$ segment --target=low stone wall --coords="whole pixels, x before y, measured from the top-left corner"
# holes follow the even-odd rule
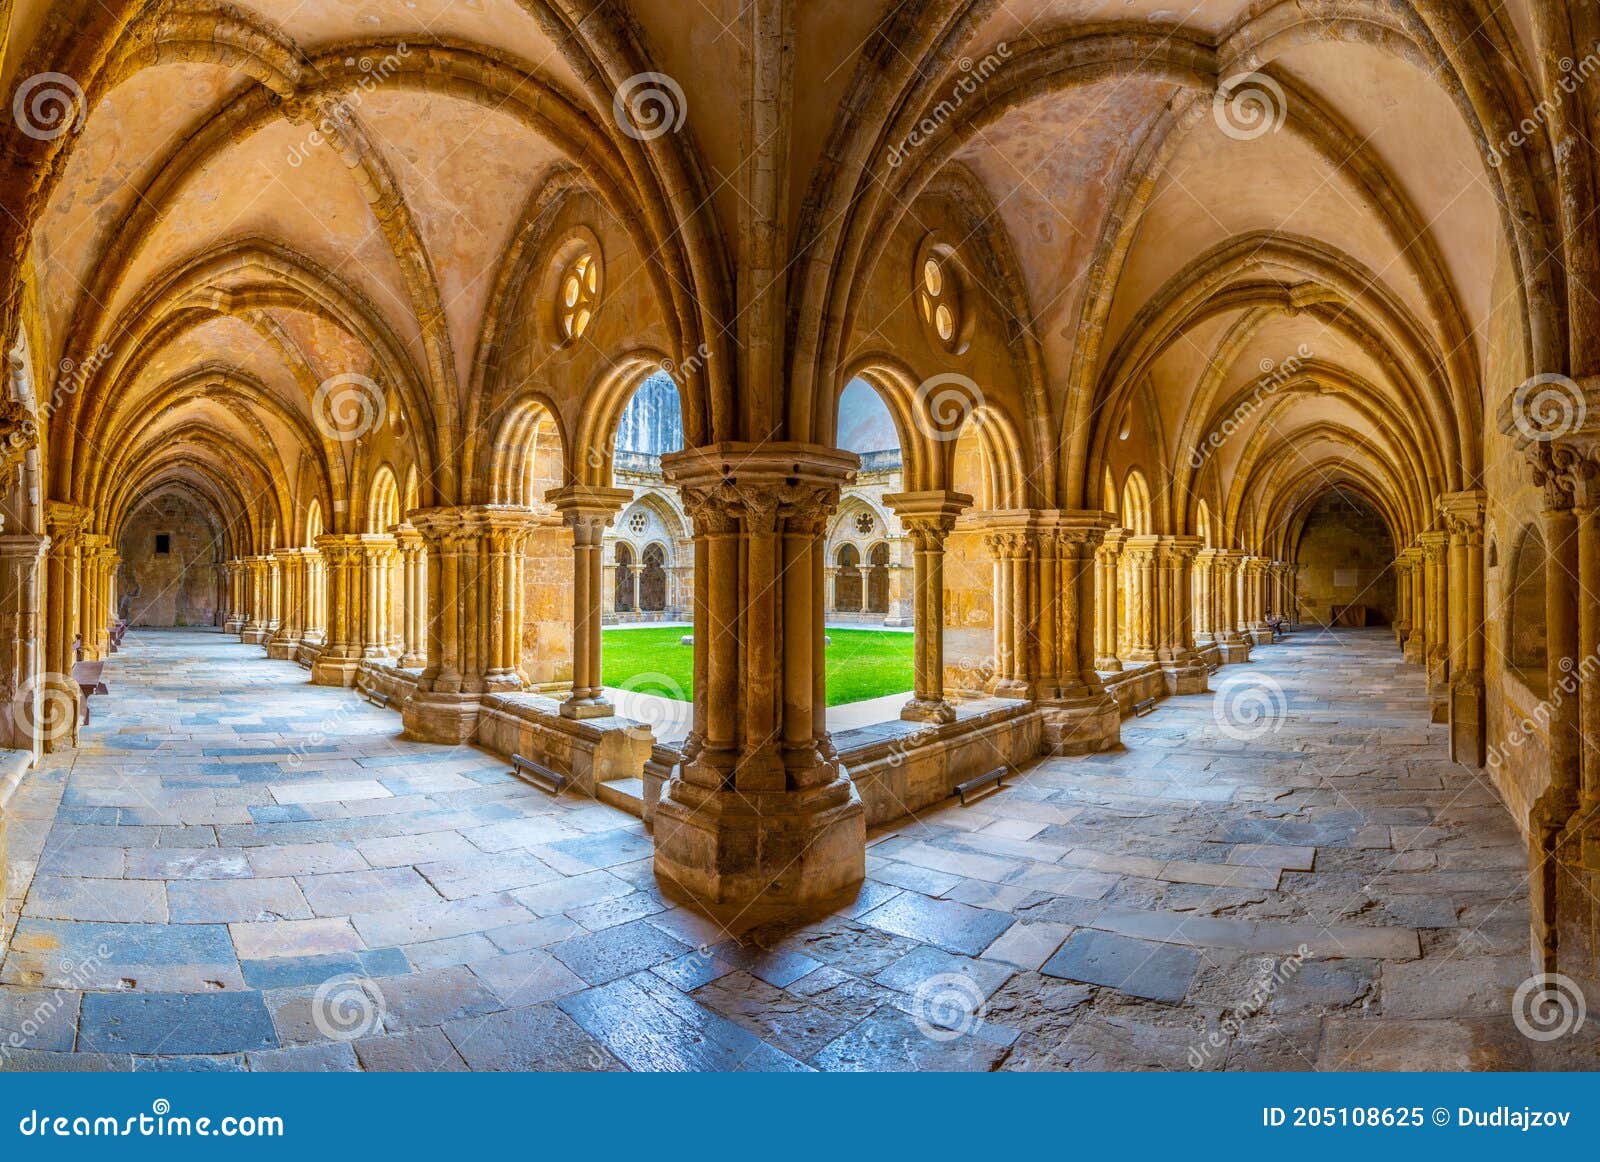
[[[574,789],[593,798],[599,783],[625,778],[643,779],[645,765],[655,746],[651,728],[630,719],[611,717],[580,720],[561,717],[556,701],[531,693],[487,695],[482,702],[475,738],[477,744],[496,753],[522,755],[568,777]]]
[[[9,858],[11,853],[8,841],[8,818],[11,813],[11,802],[25,774],[32,767],[34,756],[30,751],[0,750],[0,957],[5,952],[10,934],[10,927],[14,919],[6,905],[6,889],[9,879],[10,867]]]
[[[356,688],[363,693],[372,692],[386,695],[392,708],[398,709],[404,701],[415,689],[420,671],[407,671],[388,662],[372,661],[363,661],[356,675]]]
[[[1034,761],[1042,745],[1043,715],[1029,703],[995,699],[978,704],[959,705],[957,722],[938,726],[897,721],[852,730],[833,735],[841,760],[862,797],[868,827],[883,824],[950,798],[957,784],[1001,766],[1014,768]]]
[[[1134,668],[1102,675],[1105,688],[1116,698],[1124,717],[1132,714],[1135,705],[1150,698],[1163,698],[1167,696],[1167,683],[1159,666],[1154,663],[1145,663]]]

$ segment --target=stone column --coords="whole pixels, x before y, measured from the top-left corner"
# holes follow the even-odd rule
[[[1253,644],[1270,643],[1272,636],[1270,628],[1265,624],[1267,569],[1269,562],[1264,558],[1247,554],[1242,560],[1239,573],[1240,621],[1242,632],[1248,636]]]
[[[1424,554],[1425,580],[1425,611],[1428,649],[1426,658],[1432,721],[1436,723],[1448,722],[1449,711],[1450,655],[1448,607],[1448,533],[1441,531],[1430,531],[1420,535],[1418,539]]]
[[[416,687],[403,709],[406,734],[425,741],[461,743],[473,738],[483,697],[493,692],[521,690],[526,683],[520,669],[522,556],[525,540],[539,520],[533,508],[509,505],[477,505],[416,510],[408,515],[427,546],[428,615],[427,660]]]
[[[1469,766],[1482,767],[1486,757],[1486,713],[1484,667],[1484,520],[1488,495],[1479,489],[1441,495],[1438,508],[1449,538],[1449,711],[1452,760]]]
[[[74,639],[78,632],[80,590],[81,540],[89,511],[82,506],[52,500],[46,504],[46,519],[50,543],[47,567],[46,602],[49,622],[47,669],[66,680],[75,661]]]
[[[713,914],[755,917],[828,909],[854,894],[866,871],[864,811],[853,783],[838,765],[825,726],[824,607],[821,570],[826,522],[860,461],[854,454],[808,445],[773,443],[759,445],[723,444],[663,456],[665,480],[678,487],[696,534],[695,668],[694,721],[682,762],[664,789],[655,815],[656,870],[669,890]]]
[[[402,570],[401,590],[403,610],[399,666],[408,670],[425,666],[427,655],[426,632],[426,557],[424,541],[420,533],[408,522],[396,526],[394,532]]]
[[[1216,584],[1218,638],[1224,664],[1248,662],[1254,638],[1246,631],[1244,614],[1241,602],[1244,585],[1242,574],[1245,554],[1238,550],[1218,550],[1215,564],[1218,574]]]
[[[1109,750],[1120,744],[1120,707],[1104,686],[1099,674],[1102,624],[1097,603],[1104,567],[1098,554],[1113,517],[1105,512],[1056,510],[1038,514],[1036,586],[1038,662],[1035,697],[1043,713],[1044,749],[1051,754],[1081,754]]]
[[[1095,659],[1094,664],[1098,671],[1119,672],[1123,667],[1118,654],[1119,623],[1118,612],[1118,585],[1121,572],[1121,546],[1127,535],[1121,528],[1114,528],[1105,532],[1102,540],[1094,546],[1094,599],[1092,609]]]
[[[0,536],[0,702],[10,708],[10,714],[0,714],[0,747],[32,752],[37,760],[54,738],[68,738],[76,731],[78,707],[77,687],[47,673],[40,622],[42,566],[51,543],[49,537],[22,533]],[[4,868],[3,819],[0,819],[0,868]]]
[[[915,662],[913,699],[901,710],[902,719],[933,723],[954,722],[955,710],[944,698],[943,632],[944,628],[943,559],[945,541],[962,511],[973,503],[970,496],[942,490],[886,494],[881,499],[896,513],[914,545]]]
[[[304,590],[305,566],[305,551],[300,549],[279,549],[273,554],[277,567],[279,602],[278,626],[266,643],[267,657],[277,659],[292,659],[304,633],[305,594]]]
[[[262,644],[268,636],[271,613],[269,596],[267,592],[267,577],[264,557],[252,556],[243,560],[246,569],[247,617],[240,630],[241,642],[248,644]]]
[[[1194,639],[1198,647],[1214,644],[1218,638],[1215,591],[1217,550],[1208,548],[1203,548],[1196,553],[1193,566],[1192,598]]]
[[[616,711],[604,695],[602,683],[602,620],[607,607],[606,594],[615,590],[615,566],[603,563],[604,531],[633,498],[632,489],[576,485],[548,493],[546,499],[555,505],[574,536],[573,691],[560,707],[563,716],[580,719],[612,716]]]
[[[1158,592],[1155,605],[1159,620],[1156,636],[1156,659],[1160,664],[1168,693],[1173,695],[1199,693],[1208,690],[1208,670],[1194,650],[1191,598],[1193,584],[1191,571],[1194,558],[1204,544],[1198,536],[1160,537],[1154,554]]]
[[[1394,560],[1391,565],[1396,587],[1396,615],[1393,626],[1397,646],[1403,650],[1411,626],[1409,577],[1410,561],[1403,550]]]
[[[316,537],[316,546],[323,562],[325,583],[325,638],[322,650],[312,666],[312,683],[320,685],[353,687],[360,666],[365,611],[361,564],[363,551],[362,536],[354,534],[324,534]]]
[[[1142,534],[1125,538],[1121,551],[1126,589],[1124,596],[1123,632],[1124,642],[1118,654],[1124,662],[1144,665],[1158,661],[1158,651],[1160,583],[1157,552],[1161,538],[1153,535]]]
[[[393,567],[396,552],[396,543],[393,535],[368,533],[360,536],[358,564],[361,593],[360,639],[361,658],[382,661],[393,658],[392,609]]]
[[[1036,548],[1031,512],[993,514],[986,516],[984,542],[994,561],[994,648],[995,672],[989,692],[998,697],[1026,699],[1032,697],[1032,664],[1033,640],[1030,591]]]
[[[245,593],[248,568],[244,560],[235,558],[225,563],[226,575],[228,580],[229,610],[223,626],[226,633],[240,634],[248,619],[246,594]]]
[[[310,646],[321,648],[327,639],[326,620],[327,599],[326,562],[320,550],[313,548],[304,550],[305,587],[304,628],[303,641]]]
[[[87,660],[103,659],[106,655],[106,641],[103,625],[103,558],[109,547],[109,537],[104,534],[85,531],[80,535],[79,568],[78,572],[79,582],[77,633],[81,635],[83,658]]]

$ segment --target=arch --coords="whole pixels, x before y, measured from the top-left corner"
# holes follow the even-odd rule
[[[492,448],[487,496],[489,503],[530,507],[545,505],[545,493],[564,484],[569,473],[565,463],[565,444],[556,411],[545,397],[529,393],[512,404],[501,421]]]
[[[874,614],[887,615],[889,611],[889,566],[891,562],[891,550],[886,542],[880,541],[870,546],[867,553],[867,569],[865,611]]]
[[[1122,527],[1135,535],[1149,535],[1152,531],[1152,509],[1150,489],[1142,472],[1137,468],[1132,468],[1125,478],[1119,511]]]
[[[614,594],[614,607],[617,612],[637,612],[635,559],[633,549],[627,542],[618,541],[615,546],[614,554],[615,574],[613,590]]]
[[[838,546],[835,552],[834,607],[840,613],[857,613],[863,610],[863,579],[860,567],[861,559],[860,551],[854,543],[847,541]]]
[[[399,523],[402,517],[400,495],[394,472],[389,465],[385,464],[378,468],[369,490],[366,532],[374,534],[387,533],[395,525]]]
[[[304,533],[301,543],[304,548],[315,548],[317,538],[323,534],[324,530],[321,502],[314,498],[307,505],[304,524]]]
[[[639,594],[639,612],[662,612],[668,608],[668,567],[670,563],[670,554],[660,542],[652,542],[643,549],[640,559]]]

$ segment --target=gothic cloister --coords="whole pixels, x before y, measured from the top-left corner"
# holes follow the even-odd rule
[[[1535,1036],[1600,995],[1600,186],[1600,11],[1551,0],[1022,0],[654,5],[632,0],[54,0],[1,0],[0,337],[8,354],[0,500],[0,1068],[264,1068],[1116,1069],[1595,1068],[1591,1025]],[[693,672],[681,731],[603,678],[607,626],[681,622]],[[882,705],[830,706],[829,629],[844,624],[912,636],[911,689]]]

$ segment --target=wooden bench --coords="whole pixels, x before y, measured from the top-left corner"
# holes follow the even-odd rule
[[[71,677],[78,685],[83,696],[83,724],[87,725],[90,721],[90,709],[89,696],[99,694],[108,694],[108,689],[102,678],[104,663],[100,661],[76,661],[72,668]]]

